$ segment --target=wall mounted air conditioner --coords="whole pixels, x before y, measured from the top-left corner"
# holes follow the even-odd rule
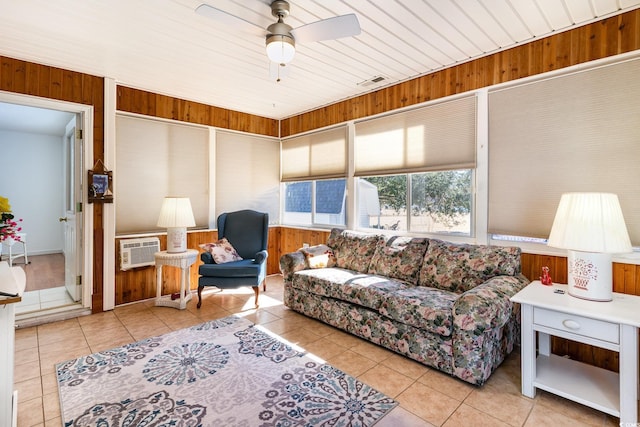
[[[160,240],[156,237],[152,237],[150,238],[143,238],[120,240],[120,267],[123,271],[138,267],[148,266],[156,264],[154,254],[160,251]]]

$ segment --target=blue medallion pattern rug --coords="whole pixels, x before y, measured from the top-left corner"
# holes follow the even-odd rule
[[[231,316],[57,364],[57,376],[64,426],[159,426],[185,427],[212,426],[372,426],[398,404],[394,400],[330,365],[322,363],[241,317]]]

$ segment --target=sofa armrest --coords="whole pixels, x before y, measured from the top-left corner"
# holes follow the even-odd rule
[[[479,335],[490,329],[501,327],[509,321],[513,310],[513,303],[509,299],[528,284],[529,280],[521,273],[514,276],[497,276],[490,279],[478,286],[462,294],[456,301],[453,308],[453,317],[454,327],[469,332]]]
[[[252,261],[256,264],[260,264],[264,262],[268,257],[268,253],[267,250],[260,250],[254,257],[254,261]]]
[[[295,272],[303,270],[307,268],[307,265],[304,253],[301,251],[294,251],[296,252],[286,253],[280,257],[280,269],[283,275],[285,281],[291,280]]]

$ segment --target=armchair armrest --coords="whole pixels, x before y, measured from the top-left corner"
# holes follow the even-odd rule
[[[206,251],[200,254],[200,258],[203,263],[208,264],[215,264],[215,262],[211,253]]]
[[[268,253],[267,250],[262,250],[255,254],[254,261],[252,261],[256,264],[260,264],[264,262],[267,258],[268,257]]]
[[[295,252],[287,253],[281,256],[280,261],[280,269],[283,275],[285,281],[290,280],[295,272],[306,269],[307,265],[304,254],[300,250]]]
[[[528,284],[529,280],[521,273],[514,276],[496,276],[462,294],[456,301],[453,308],[453,317],[454,327],[478,335],[489,329],[500,327],[507,323],[513,311],[513,303],[509,299]]]

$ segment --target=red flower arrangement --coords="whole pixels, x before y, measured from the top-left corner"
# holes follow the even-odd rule
[[[14,241],[21,241],[20,236],[17,234],[23,229],[18,225],[23,219],[14,220],[14,216],[11,212],[9,203],[7,198],[0,197],[0,243],[10,239]]]
[[[8,219],[0,223],[0,242],[10,239],[20,242],[21,240],[18,234],[22,229],[18,223],[22,222],[22,218],[15,221],[12,219]]]

